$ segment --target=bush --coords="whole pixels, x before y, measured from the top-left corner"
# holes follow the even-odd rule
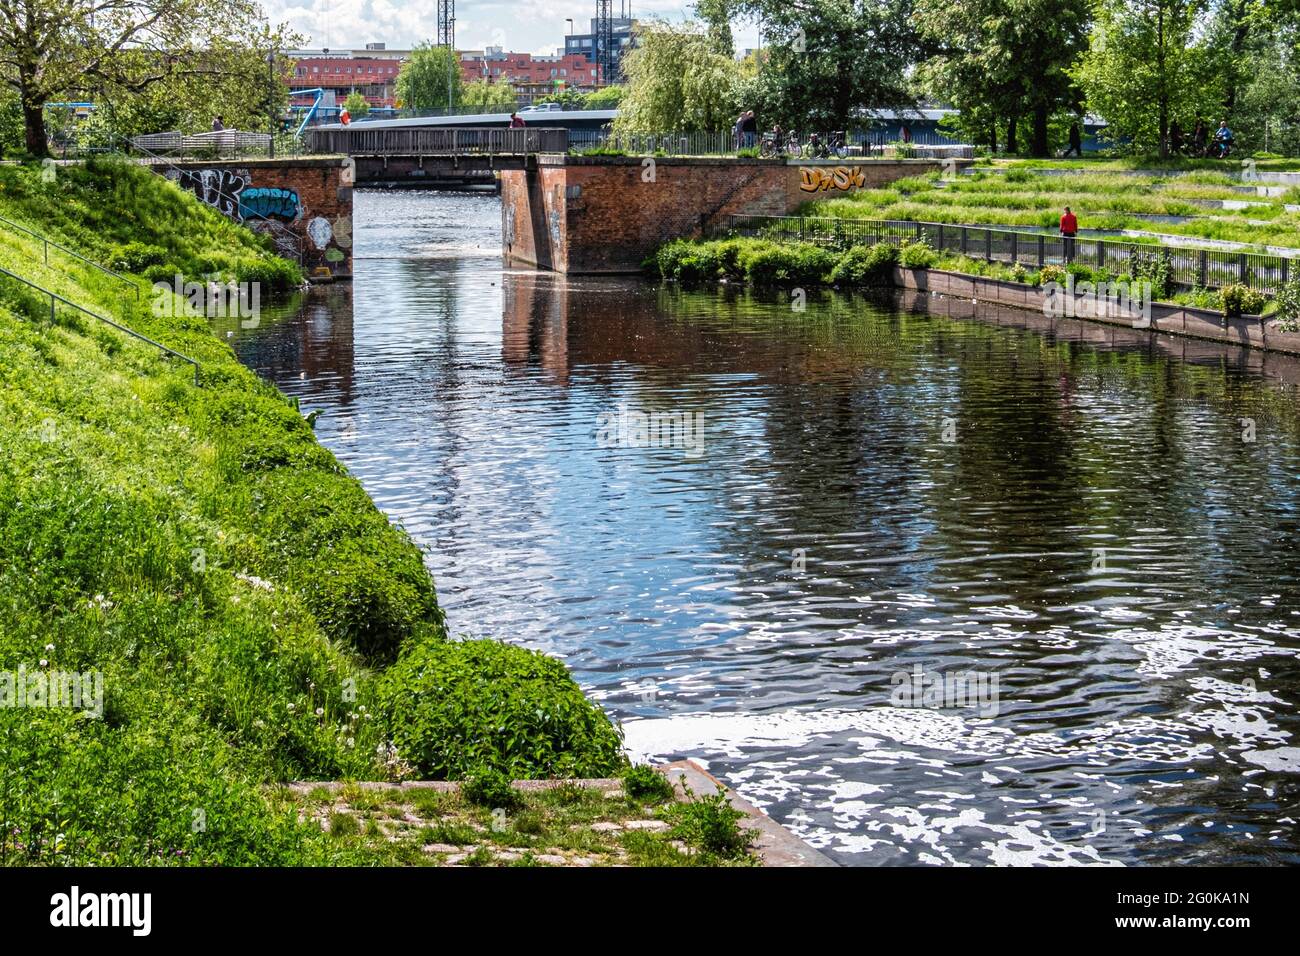
[[[1277,305],[1278,325],[1280,330],[1289,332],[1300,331],[1300,272],[1291,275],[1285,285],[1279,289],[1276,298]]]
[[[1059,266],[1051,264],[1043,266],[1039,271],[1037,279],[1037,284],[1041,286],[1053,283],[1063,286],[1066,280],[1066,270]]]
[[[1266,302],[1265,297],[1262,293],[1252,290],[1243,284],[1238,283],[1226,287],[1221,290],[1221,296],[1225,316],[1234,317],[1247,314],[1258,315],[1263,311]]]
[[[496,809],[515,810],[523,803],[520,795],[513,786],[511,778],[498,770],[488,767],[477,767],[470,771],[462,785],[462,795],[471,803],[478,806]]]
[[[819,284],[827,281],[835,262],[834,254],[818,246],[802,243],[781,244],[769,242],[760,242],[740,249],[737,258],[738,266],[748,281],[756,285]]]
[[[927,269],[932,267],[939,258],[923,236],[914,241],[904,241],[899,250],[899,262],[902,267],[912,269]]]
[[[830,274],[831,282],[838,285],[872,285],[889,284],[889,272],[898,261],[898,250],[893,244],[882,242],[869,246],[854,246],[845,251],[836,263]]]
[[[673,786],[664,776],[649,765],[639,764],[627,769],[623,776],[623,786],[625,794],[632,800],[651,803],[663,803],[673,799]]]
[[[159,246],[138,242],[131,242],[122,248],[112,259],[112,268],[119,271],[139,273],[149,267],[163,264],[168,261],[169,255],[167,250]]]
[[[282,258],[271,258],[239,261],[234,268],[235,280],[240,283],[259,283],[266,291],[284,291],[302,284],[301,272],[296,265]]]
[[[491,768],[515,778],[610,776],[622,768],[621,735],[601,709],[586,699],[562,663],[541,653],[489,640],[456,642],[427,641],[410,648],[381,678],[376,692],[381,725],[402,757],[430,777],[456,779],[477,768]]]
[[[698,798],[686,787],[688,802],[672,804],[662,812],[672,826],[671,835],[697,849],[706,859],[710,857],[725,860],[744,859],[758,835],[754,831],[740,828],[738,823],[746,815],[732,806],[724,790],[720,788],[711,796]]]

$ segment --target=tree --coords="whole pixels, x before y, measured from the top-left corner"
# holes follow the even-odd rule
[[[449,108],[460,102],[462,82],[459,63],[453,50],[426,42],[416,46],[408,60],[401,65],[396,84],[397,96],[402,106],[416,111]]]
[[[363,95],[356,91],[352,91],[345,99],[343,105],[353,119],[364,117],[369,113],[370,109],[369,103]]]
[[[640,24],[637,45],[624,56],[623,67],[626,88],[615,125],[619,132],[644,133],[716,131],[731,129],[739,108],[740,66],[733,58],[716,50],[712,39],[693,21],[677,27],[663,22],[652,21]]]
[[[472,82],[465,86],[460,101],[463,106],[479,108],[486,112],[512,112],[518,107],[518,97],[508,82],[491,82],[484,79]]]
[[[267,54],[283,49],[289,37],[283,29],[269,29],[255,0],[0,0],[0,80],[17,95],[23,118],[26,151],[36,157],[49,155],[44,112],[47,103],[63,99],[92,99],[99,102],[121,102],[169,87],[174,91],[196,80],[233,81],[234,87],[248,89],[251,81],[257,82],[261,100],[266,100]]]
[[[1077,105],[1078,95],[1069,71],[1087,44],[1088,0],[967,0],[956,5],[948,0],[917,0],[914,19],[922,35],[935,45],[936,53],[918,71],[925,89],[960,110],[965,131],[983,140],[993,126],[990,138],[996,146],[996,124],[1000,120],[1006,124],[1008,147],[1015,150],[1019,122],[1029,120],[1031,154],[1044,157],[1050,152],[1049,125],[1054,114]]]
[[[1183,129],[1189,129],[1195,115],[1212,115],[1222,102],[1222,75],[1214,69],[1213,51],[1198,34],[1206,0],[1097,0],[1090,45],[1072,73],[1084,92],[1088,106],[1108,120],[1110,139],[1127,139],[1132,150],[1168,156],[1170,122],[1177,118]]]
[[[763,124],[776,120],[791,129],[845,129],[863,109],[899,107],[915,103],[905,75],[920,49],[917,33],[911,19],[911,0],[735,0],[735,12],[757,20],[768,46],[753,93],[761,107]]]

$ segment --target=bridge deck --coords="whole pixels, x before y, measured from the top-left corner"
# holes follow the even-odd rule
[[[418,156],[434,158],[493,157],[520,159],[540,153],[567,153],[569,130],[560,128],[392,128],[374,129],[361,126],[347,129],[315,129],[308,132],[308,147],[312,153],[343,154],[354,156]]]

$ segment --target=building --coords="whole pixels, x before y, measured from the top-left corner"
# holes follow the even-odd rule
[[[343,100],[355,91],[365,97],[372,107],[391,107],[395,105],[397,75],[402,61],[410,51],[386,51],[381,44],[372,44],[364,51],[298,50],[289,54],[294,63],[290,84],[292,89],[307,89],[320,88],[326,90],[327,106]],[[306,100],[302,97],[293,97],[294,103]]]
[[[589,90],[596,86],[596,66],[580,54],[566,54],[558,51],[555,56],[540,56],[527,53],[508,52],[499,47],[490,47],[482,51],[460,51],[462,82],[467,83],[482,81],[507,83],[513,88],[521,104],[545,101],[549,97],[570,90]]]
[[[621,76],[621,65],[622,57],[633,41],[635,22],[630,16],[612,17],[612,36],[614,47],[614,75],[611,82],[618,82]],[[564,52],[569,55],[579,54],[586,58],[589,63],[595,65],[597,61],[596,49],[597,21],[594,17],[590,22],[590,32],[586,34],[571,34],[566,36]],[[599,85],[610,85],[602,79]]]

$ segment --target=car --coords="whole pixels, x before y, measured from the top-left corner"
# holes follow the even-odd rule
[[[521,109],[519,113],[550,112],[556,112],[563,111],[564,107],[558,103],[543,103],[541,104],[532,104]]]

